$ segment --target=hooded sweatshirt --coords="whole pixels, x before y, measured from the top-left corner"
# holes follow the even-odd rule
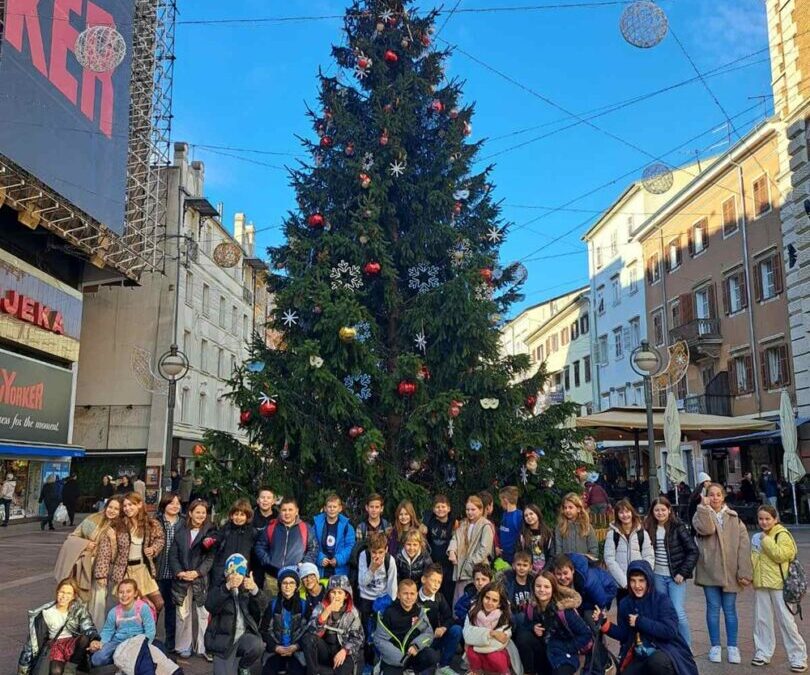
[[[628,579],[635,571],[643,574],[647,582],[647,592],[638,599],[632,592],[619,603],[617,623],[613,624],[609,621],[604,622],[601,631],[621,643],[619,661],[624,667],[625,659],[638,658],[633,651],[638,636],[644,644],[661,650],[670,658],[678,675],[698,675],[698,670],[690,649],[678,631],[678,619],[677,614],[668,596],[655,591],[653,571],[648,561],[641,560],[631,562],[628,567]],[[630,626],[628,617],[633,614],[638,615],[635,628]]]
[[[337,587],[346,592],[346,598],[343,609],[339,612],[330,612],[327,617],[323,612],[330,603],[328,592],[323,601],[314,608],[307,631],[324,640],[329,633],[336,638],[339,644],[357,664],[362,657],[365,638],[359,613],[353,603],[353,592],[347,578],[341,575],[332,578],[331,583],[333,588]]]

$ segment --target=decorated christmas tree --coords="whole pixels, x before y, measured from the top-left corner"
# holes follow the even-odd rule
[[[250,360],[234,376],[232,397],[241,409],[240,423],[251,441],[248,448],[228,434],[210,432],[201,464],[206,481],[229,498],[266,483],[316,504],[322,491],[338,489],[345,498],[377,491],[394,501],[408,497],[423,505],[430,494],[439,490],[455,498],[508,483],[523,484],[532,500],[551,499],[551,484],[562,490],[573,484],[577,448],[572,430],[563,426],[574,410],[568,404],[553,406],[536,415],[537,395],[545,377],[543,369],[529,379],[529,356],[503,357],[499,350],[499,323],[511,304],[518,300],[527,270],[520,264],[500,265],[498,251],[508,228],[492,198],[491,168],[472,169],[481,144],[471,141],[473,108],[463,102],[460,83],[444,78],[443,64],[450,55],[431,42],[436,12],[419,17],[402,2],[370,0],[355,3],[345,14],[345,46],[332,48],[340,73],[336,78],[320,74],[320,106],[308,112],[316,135],[302,141],[312,161],[291,172],[298,208],[284,221],[285,244],[269,249],[276,306],[271,323],[284,336],[282,348],[273,351],[257,340]]]

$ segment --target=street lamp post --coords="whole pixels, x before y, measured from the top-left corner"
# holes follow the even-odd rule
[[[179,349],[177,344],[172,344],[168,352],[164,353],[158,361],[158,374],[168,382],[167,428],[163,475],[163,490],[167,491],[171,489],[172,452],[174,417],[174,413],[176,401],[176,392],[177,382],[185,377],[189,369],[189,362],[187,356]]]
[[[648,479],[650,503],[658,497],[659,492],[657,471],[658,469],[655,448],[652,402],[652,387],[651,378],[661,369],[662,361],[661,354],[644,339],[639,346],[635,348],[631,354],[630,361],[632,369],[643,378],[646,410],[649,460],[649,475]]]

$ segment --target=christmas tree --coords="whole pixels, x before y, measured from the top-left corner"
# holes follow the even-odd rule
[[[355,3],[345,15],[346,44],[332,50],[344,77],[320,75],[319,109],[309,111],[316,137],[301,140],[312,161],[291,172],[299,208],[284,221],[285,244],[269,249],[276,306],[270,325],[285,335],[281,349],[271,351],[259,340],[253,345],[252,359],[234,375],[232,397],[241,409],[240,423],[251,439],[248,449],[229,434],[209,433],[201,464],[207,483],[219,487],[225,497],[250,493],[263,482],[319,505],[322,491],[338,489],[345,498],[377,491],[394,501],[408,497],[423,506],[432,492],[451,493],[457,504],[467,494],[509,483],[524,484],[531,500],[553,499],[549,485],[562,489],[573,485],[577,438],[564,424],[574,410],[566,403],[533,413],[545,375],[543,369],[528,379],[529,356],[503,357],[499,351],[499,323],[511,304],[518,300],[527,271],[521,264],[499,265],[498,250],[508,228],[492,198],[491,166],[477,172],[472,167],[482,144],[471,142],[473,106],[463,104],[460,83],[444,79],[443,64],[450,54],[431,43],[437,11],[420,17],[401,2],[370,0]]]

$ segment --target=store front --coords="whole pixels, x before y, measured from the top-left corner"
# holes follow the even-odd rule
[[[5,480],[10,473],[15,485],[10,518],[34,517],[42,513],[38,500],[42,486],[51,474],[58,480],[68,477],[73,459],[84,456],[84,449],[71,445],[75,372],[78,356],[82,301],[78,291],[0,248],[0,480]]]

